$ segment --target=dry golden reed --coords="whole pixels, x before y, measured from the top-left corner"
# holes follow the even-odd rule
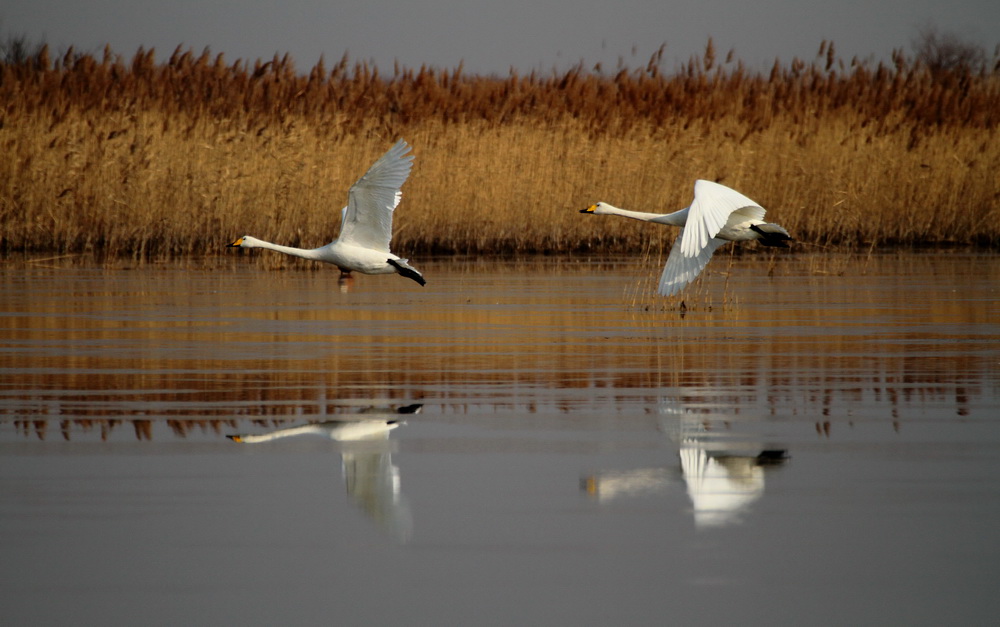
[[[320,246],[335,237],[348,186],[399,136],[412,143],[417,160],[395,220],[394,249],[400,254],[640,251],[651,245],[649,229],[638,223],[581,216],[577,211],[598,200],[645,211],[669,211],[688,205],[696,177],[720,181],[757,200],[804,245],[996,245],[1000,240],[1000,73],[995,69],[936,72],[897,53],[891,65],[841,62],[825,41],[815,62],[776,63],[771,72],[750,72],[740,62],[717,63],[711,41],[704,56],[667,75],[657,54],[646,67],[611,74],[577,67],[564,73],[472,77],[458,70],[394,68],[392,75],[344,59],[329,69],[322,62],[300,74],[287,56],[251,65],[178,49],[163,63],[141,48],[129,62],[106,49],[102,58],[72,52],[51,60],[47,48],[23,62],[0,64],[0,251],[57,254],[91,252],[138,257],[222,252],[224,244],[242,233],[301,247]],[[674,235],[665,228],[655,247],[668,247]]]

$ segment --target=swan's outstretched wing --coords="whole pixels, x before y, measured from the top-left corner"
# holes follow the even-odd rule
[[[695,256],[687,256],[682,253],[682,242],[689,228],[685,227],[678,236],[675,241],[661,275],[658,291],[661,295],[670,296],[678,292],[699,275],[709,262],[715,251],[727,241],[719,238],[712,238],[708,240],[707,245],[701,248]]]
[[[697,180],[694,187],[694,199],[690,207],[680,246],[681,252],[685,257],[700,258],[711,239],[715,237],[726,224],[732,213],[738,211],[748,218],[763,220],[766,211],[754,201],[736,191],[717,183],[704,180]]]
[[[338,240],[343,243],[364,247],[388,253],[392,229],[392,213],[402,197],[400,189],[406,180],[412,167],[413,155],[407,155],[410,149],[405,141],[400,140],[377,161],[350,189],[349,202],[343,213],[341,230]]]

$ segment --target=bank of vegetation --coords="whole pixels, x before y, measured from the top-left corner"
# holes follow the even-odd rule
[[[0,253],[65,254],[88,252],[137,257],[222,253],[224,244],[243,234],[303,247],[320,246],[335,237],[348,186],[400,136],[412,143],[417,160],[395,220],[394,248],[403,255],[604,251],[633,252],[649,245],[650,229],[627,221],[589,218],[577,212],[597,200],[644,211],[667,211],[687,206],[697,177],[722,182],[757,200],[804,246],[951,245],[995,246],[1000,240],[1000,67],[986,56],[951,59],[898,52],[889,63],[844,61],[826,41],[813,61],[776,62],[770,71],[752,71],[731,56],[719,59],[710,41],[703,56],[667,72],[658,52],[645,67],[605,70],[580,66],[561,72],[479,76],[452,69],[394,67],[391,72],[346,59],[300,72],[288,57],[250,63],[179,49],[164,57],[141,49],[129,59],[106,49],[103,54],[8,49],[0,68]]]

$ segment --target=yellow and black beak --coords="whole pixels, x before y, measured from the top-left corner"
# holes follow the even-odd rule
[[[597,205],[596,204],[584,209],[580,210],[580,213],[594,213],[596,209]]]
[[[226,437],[231,440],[235,442],[240,443],[242,442],[242,436],[238,435],[227,435]]]
[[[244,237],[240,237],[233,242],[227,245],[227,247],[237,247],[241,246],[244,240]]]

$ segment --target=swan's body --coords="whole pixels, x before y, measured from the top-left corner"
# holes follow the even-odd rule
[[[275,244],[246,235],[235,240],[229,247],[265,248],[290,255],[337,265],[345,276],[354,271],[366,274],[386,274],[397,273],[424,285],[425,281],[420,273],[405,260],[390,252],[389,247],[392,231],[392,215],[401,198],[400,188],[406,180],[412,167],[413,155],[407,155],[410,149],[405,141],[400,140],[367,171],[350,189],[348,205],[342,210],[340,231],[337,239],[326,245],[315,249],[303,249]]]
[[[647,213],[625,210],[600,202],[580,212],[600,215],[615,215],[648,222],[683,227],[674,243],[660,279],[658,291],[665,296],[676,294],[701,273],[717,249],[728,241],[740,241],[759,240],[762,245],[786,247],[790,236],[784,228],[764,221],[765,210],[749,198],[725,186],[707,180],[697,180],[694,187],[694,199],[690,207],[668,214]]]

